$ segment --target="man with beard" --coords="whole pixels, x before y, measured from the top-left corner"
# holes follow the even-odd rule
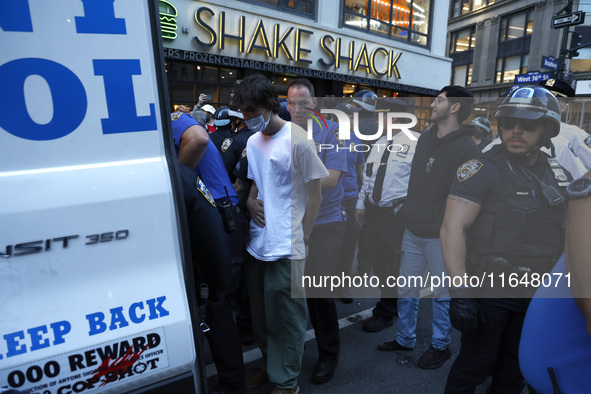
[[[473,127],[460,125],[470,115],[473,105],[473,95],[466,89],[459,86],[446,86],[440,92],[431,105],[432,114],[430,120],[434,125],[419,137],[411,168],[407,198],[399,214],[406,227],[403,237],[400,276],[406,278],[406,286],[398,287],[398,322],[395,340],[378,345],[378,349],[384,351],[412,351],[416,343],[415,331],[417,323],[420,288],[409,278],[424,275],[428,268],[432,276],[440,276],[445,274],[439,232],[443,219],[446,200],[458,166],[467,160],[478,156],[481,153],[471,138]],[[435,295],[433,302],[432,337],[431,346],[418,360],[417,366],[424,369],[437,369],[451,356],[448,346],[451,341],[452,327],[449,318],[449,294],[446,286],[434,287]]]
[[[480,157],[470,160],[459,167],[447,201],[444,220],[441,230],[441,241],[446,268],[450,278],[490,276],[477,287],[472,280],[454,281],[449,291],[453,298],[450,305],[450,314],[452,325],[463,333],[460,352],[449,373],[445,393],[470,393],[492,373],[491,393],[521,393],[525,386],[518,362],[519,341],[526,310],[536,289],[535,278],[550,272],[563,250],[564,240],[565,199],[563,195],[571,176],[556,161],[540,151],[560,130],[560,107],[555,97],[546,88],[520,88],[504,99],[496,114],[502,142]],[[517,278],[519,286],[509,285],[500,278]]]

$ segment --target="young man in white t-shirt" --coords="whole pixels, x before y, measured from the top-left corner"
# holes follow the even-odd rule
[[[257,382],[247,378],[247,386],[265,382],[265,375],[278,386],[273,393],[298,393],[297,379],[300,373],[307,323],[307,313],[305,295],[302,283],[307,252],[307,241],[313,228],[321,201],[320,179],[327,176],[328,172],[318,157],[313,141],[307,140],[305,131],[292,123],[282,120],[278,115],[281,108],[275,88],[267,79],[260,75],[254,75],[244,79],[236,89],[231,103],[241,109],[247,126],[256,133],[247,142],[248,162],[248,178],[253,180],[247,203],[251,219],[249,240],[247,246],[248,255],[245,261],[246,281],[252,309],[253,331],[257,345],[262,349],[265,370],[251,375],[259,378]]]

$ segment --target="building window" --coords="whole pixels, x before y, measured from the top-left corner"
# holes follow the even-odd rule
[[[428,46],[429,22],[431,0],[344,0],[344,25],[349,28],[358,29],[371,33],[424,46]]]
[[[317,0],[240,0],[249,3],[259,5],[285,12],[316,19],[317,7]]]
[[[475,26],[471,26],[471,27],[450,33],[450,43],[449,56],[453,59],[452,64],[452,78],[451,83],[456,85],[465,86],[470,85],[472,80],[472,67],[475,42]]]
[[[534,8],[524,10],[508,15],[502,17],[500,23],[499,44],[498,49],[496,71],[495,83],[513,83],[516,75],[527,73],[529,61],[529,53],[531,42],[531,37],[533,30],[533,20]]]
[[[450,45],[450,49],[449,53],[451,54],[464,51],[473,49],[475,46],[475,28],[473,25],[472,27],[451,33]]]
[[[500,42],[530,36],[533,31],[533,9],[529,9],[506,16],[501,19],[499,40]]]
[[[471,84],[472,80],[472,64],[462,66],[454,67],[452,69],[452,79],[451,84],[454,85],[467,86]]]
[[[451,5],[451,18],[456,17],[470,12],[475,11],[495,3],[495,0],[452,0]]]
[[[529,54],[524,54],[522,55],[514,56],[503,58],[497,59],[496,78],[495,83],[513,83],[516,75],[523,74],[527,73],[528,69]]]

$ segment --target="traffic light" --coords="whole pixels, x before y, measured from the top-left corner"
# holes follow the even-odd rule
[[[576,50],[583,45],[581,43],[582,38],[581,34],[576,32],[572,32],[571,40],[571,44],[569,49],[570,55],[570,57],[575,57],[579,56],[579,52]]]

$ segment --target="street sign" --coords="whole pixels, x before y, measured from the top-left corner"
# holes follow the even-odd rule
[[[578,25],[584,23],[585,15],[584,11],[580,11],[570,14],[560,15],[552,17],[551,27],[556,29],[565,27],[569,26]]]
[[[550,56],[543,56],[542,58],[542,62],[541,67],[553,70],[557,70],[558,68],[558,63],[556,59]]]
[[[591,94],[591,80],[578,80],[576,84],[576,95],[587,95]]]
[[[530,73],[520,75],[516,75],[515,78],[514,82],[516,85],[521,84],[536,83],[542,81],[544,81],[550,78],[552,74],[550,73],[528,72]]]

